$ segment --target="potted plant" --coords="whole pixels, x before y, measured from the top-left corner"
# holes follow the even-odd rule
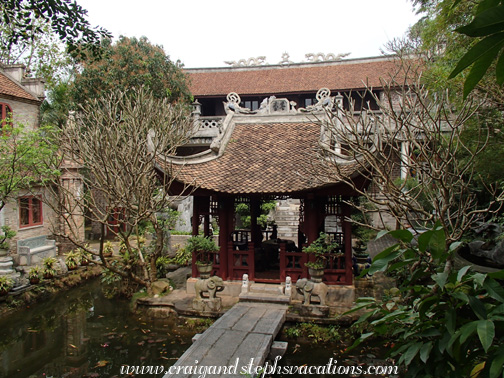
[[[78,251],[74,251],[72,250],[65,255],[65,263],[67,266],[69,270],[73,270],[77,269],[81,261],[80,253]]]
[[[324,269],[327,261],[326,255],[335,251],[339,246],[334,240],[330,240],[330,236],[322,232],[321,232],[318,238],[307,247],[305,247],[301,250],[305,253],[310,254],[315,256],[314,261],[308,261],[305,265],[308,269],[311,281],[316,282],[321,282],[324,274]]]
[[[5,276],[0,276],[0,296],[4,296],[8,294],[8,293],[14,286],[14,280],[9,277]]]
[[[112,256],[114,251],[112,242],[110,241],[106,241],[103,246],[103,256],[106,257],[110,257]]]
[[[80,260],[81,267],[82,266],[88,266],[91,259],[91,254],[88,252],[83,248],[78,248],[76,252],[78,253]],[[85,246],[86,248],[90,246],[87,243]]]
[[[43,274],[44,278],[49,279],[53,278],[57,273],[56,270],[55,266],[57,262],[57,259],[53,257],[47,257],[43,259]]]
[[[35,266],[31,268],[28,273],[28,278],[31,284],[37,284],[41,281],[40,280],[42,273],[40,267],[36,266]]]
[[[196,266],[201,278],[207,278],[209,277],[213,267],[213,255],[220,250],[212,238],[208,237],[198,236],[193,236],[188,239],[185,248],[186,252],[189,252],[195,255],[196,261]]]

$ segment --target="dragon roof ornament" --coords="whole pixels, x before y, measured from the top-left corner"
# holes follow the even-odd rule
[[[266,57],[264,56],[260,56],[256,58],[252,57],[247,60],[245,59],[241,59],[237,61],[224,61],[224,63],[229,65],[233,67],[242,67],[255,66],[264,65]]]
[[[339,61],[351,54],[349,53],[341,53],[336,55],[332,53],[327,54],[319,53],[315,54],[313,53],[304,54],[308,61],[309,62],[324,62]]]
[[[276,98],[276,96],[271,96],[263,100],[257,110],[252,110],[248,108],[241,107],[241,98],[237,93],[233,92],[229,93],[226,98],[228,102],[224,102],[224,106],[226,114],[255,114],[262,115],[286,113],[295,113],[302,112],[302,113],[322,111],[326,109],[331,109],[342,106],[343,98],[339,92],[337,96],[331,96],[331,91],[327,88],[322,88],[317,91],[316,97],[317,103],[303,108],[296,109],[297,103],[286,98]]]

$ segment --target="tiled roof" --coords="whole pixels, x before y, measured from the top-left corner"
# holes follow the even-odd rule
[[[15,97],[22,99],[30,100],[35,101],[40,101],[8,77],[0,72],[0,95],[3,95]]]
[[[390,58],[378,58],[358,60],[352,60],[329,63],[319,63],[276,66],[265,66],[241,68],[223,68],[186,70],[190,78],[190,88],[193,96],[224,96],[231,92],[235,92],[241,95],[275,94],[303,92],[315,92],[321,88],[328,88],[332,90],[344,90],[364,88],[366,82],[373,87],[381,87],[380,78],[388,79],[391,73],[397,72],[397,63]]]
[[[315,158],[315,150],[317,146],[320,134],[320,125],[313,123],[271,123],[269,124],[236,124],[229,142],[225,148],[224,154],[213,160],[196,164],[187,164],[181,168],[177,168],[176,180],[188,184],[194,183],[197,187],[218,192],[237,194],[268,193],[272,194],[297,192],[325,185],[315,178],[315,172],[309,173],[310,159]],[[347,170],[348,175],[353,174],[354,167],[349,166]]]

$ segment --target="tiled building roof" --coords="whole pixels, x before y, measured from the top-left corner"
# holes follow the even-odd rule
[[[318,63],[236,68],[190,69],[186,70],[190,78],[190,88],[193,96],[224,96],[231,92],[235,92],[241,95],[277,94],[307,92],[315,92],[321,88],[328,88],[332,90],[344,90],[365,88],[366,86],[381,87],[380,78],[386,79],[397,70],[397,63],[390,58],[381,57],[377,58],[350,60],[328,63]]]
[[[292,193],[316,188],[324,185],[314,177],[317,172],[309,172],[310,159],[314,159],[320,133],[320,125],[313,123],[252,123],[248,124],[236,124],[230,139],[223,154],[219,157],[209,161],[196,164],[187,164],[181,168],[178,166],[176,180],[188,184],[194,183],[197,187],[223,193],[242,194],[262,193],[266,194],[281,193]],[[348,175],[353,174],[354,168],[351,164],[347,168]]]
[[[39,100],[8,77],[0,72],[0,95],[10,96],[22,99],[35,101],[39,101]]]

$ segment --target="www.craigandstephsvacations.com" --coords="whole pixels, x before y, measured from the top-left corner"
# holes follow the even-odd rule
[[[351,375],[398,375],[398,367],[393,365],[385,366],[360,366],[351,365],[349,366],[339,365],[337,360],[330,358],[327,364],[323,365],[298,365],[300,366],[279,365],[281,357],[277,356],[273,362],[267,362],[261,366],[254,365],[254,358],[247,361],[240,361],[240,358],[236,358],[235,362],[228,366],[199,365],[196,359],[192,365],[174,365],[170,367],[158,366],[146,366],[122,365],[120,374],[169,374],[174,376],[185,375],[196,375],[200,378],[204,378],[208,375],[218,375],[224,377],[227,375],[242,375],[257,378],[262,378],[274,374],[292,375],[296,374],[311,375]]]

